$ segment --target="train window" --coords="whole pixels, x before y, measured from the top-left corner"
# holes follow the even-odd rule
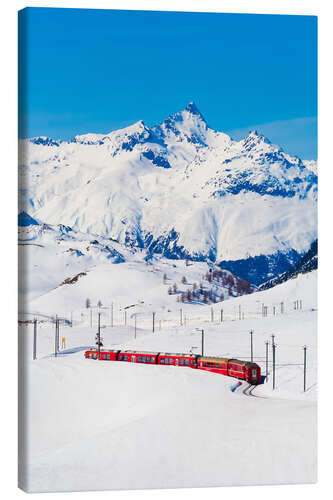
[[[160,364],[165,364],[165,359],[164,358],[160,358]]]
[[[168,361],[169,364],[172,365],[174,364],[174,359],[173,358],[169,358]]]
[[[179,362],[180,365],[183,366],[184,366],[185,363],[184,362],[185,360],[184,359],[180,359]]]
[[[189,361],[190,360],[186,359],[185,358],[184,363],[186,366],[189,366]]]

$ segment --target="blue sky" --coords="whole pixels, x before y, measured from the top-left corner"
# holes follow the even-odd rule
[[[78,134],[90,132],[105,133],[142,119],[148,126],[160,122],[167,116],[184,108],[190,101],[194,101],[212,128],[230,133],[235,139],[243,136],[251,129],[256,128],[287,151],[306,159],[317,158],[317,19],[312,16],[213,14],[73,9],[27,8],[19,13],[19,69],[23,85],[19,85],[19,137],[44,135],[67,140]]]

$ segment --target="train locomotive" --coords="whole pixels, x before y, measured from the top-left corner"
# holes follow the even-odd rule
[[[229,358],[203,356],[191,354],[178,353],[156,352],[125,350],[116,350],[91,348],[85,351],[85,358],[88,359],[139,363],[161,365],[180,366],[203,370],[216,373],[246,381],[252,385],[260,384],[261,380],[261,372],[260,368],[256,363]]]

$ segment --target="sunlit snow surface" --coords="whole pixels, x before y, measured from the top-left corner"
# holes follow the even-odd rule
[[[225,322],[220,322],[221,303],[213,306],[214,318],[211,322],[211,306],[197,306],[187,310],[189,324],[180,327],[178,311],[173,307],[173,321],[165,322],[152,333],[151,322],[138,321],[137,336],[135,340],[133,317],[128,316],[128,323],[110,327],[110,309],[102,309],[102,335],[105,345],[113,348],[122,347],[156,351],[201,352],[201,333],[195,328],[203,328],[205,332],[205,353],[250,359],[250,329],[254,332],[254,360],[259,363],[265,376],[265,341],[275,334],[276,350],[276,390],[272,392],[272,378],[270,373],[268,382],[254,389],[251,397],[244,394],[247,384],[243,384],[232,393],[236,379],[182,367],[148,366],[122,362],[106,362],[83,359],[85,347],[93,344],[97,326],[95,308],[91,329],[89,310],[76,310],[73,298],[74,327],[60,325],[60,337],[66,337],[66,347],[56,359],[52,354],[54,349],[54,326],[47,321],[38,325],[37,361],[32,361],[32,324],[20,326],[19,335],[25,348],[22,363],[26,376],[27,400],[20,418],[27,420],[24,429],[25,456],[21,457],[22,485],[30,491],[52,491],[182,487],[313,482],[316,478],[316,272],[312,272],[265,291],[223,302]],[[307,392],[303,392],[303,347],[306,343],[308,350]],[[268,308],[268,318],[261,318],[261,308],[263,302]],[[296,300],[302,300],[302,309],[294,310]],[[59,314],[65,304],[59,293]],[[239,305],[244,313],[244,320],[238,320]],[[269,350],[269,369],[271,373],[271,344]],[[284,302],[284,315],[280,310],[280,303]]]

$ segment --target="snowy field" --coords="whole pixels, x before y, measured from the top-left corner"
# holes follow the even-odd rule
[[[317,272],[312,272],[265,291],[223,301],[223,323],[220,316],[221,304],[208,305],[176,304],[174,300],[169,323],[161,313],[152,333],[149,304],[134,330],[133,317],[129,314],[125,325],[122,317],[114,327],[110,326],[110,309],[102,309],[102,338],[105,346],[161,351],[201,353],[201,332],[195,329],[204,329],[204,354],[250,359],[250,330],[253,330],[254,361],[260,365],[265,376],[265,342],[269,341],[269,378],[249,395],[246,382],[238,386],[236,379],[183,367],[149,366],[120,362],[104,362],[84,359],[84,350],[93,344],[96,331],[96,309],[92,319],[87,311],[75,308],[83,301],[72,300],[63,287],[54,290],[54,304],[61,304],[67,315],[74,314],[73,327],[60,323],[60,338],[66,337],[66,346],[58,357],[54,357],[54,325],[48,319],[57,311],[45,309],[52,295],[36,299],[30,312],[45,320],[38,325],[37,360],[32,361],[32,324],[21,324],[19,328],[22,351],[22,369],[26,375],[25,394],[27,398],[20,417],[26,421],[22,435],[23,451],[21,458],[22,487],[30,491],[57,491],[156,488],[316,482],[316,409],[317,375],[316,326],[317,319],[316,288]],[[274,334],[276,343],[276,390],[272,390],[271,338]],[[307,391],[303,392],[303,345],[308,347]],[[267,306],[267,317],[262,317],[262,303]],[[182,326],[179,317],[179,307],[184,308]],[[302,301],[302,308],[294,309],[295,300]],[[85,288],[81,297],[87,297]]]

